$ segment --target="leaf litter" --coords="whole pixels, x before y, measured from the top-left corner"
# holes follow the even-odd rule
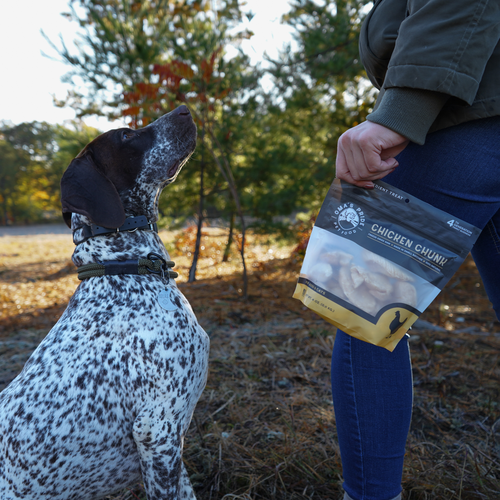
[[[204,228],[201,256],[195,283],[187,283],[193,245],[182,233],[162,231],[161,235],[180,274],[177,283],[192,305],[200,323],[212,338],[208,384],[197,406],[184,446],[184,457],[198,500],[333,499],[342,498],[341,467],[330,389],[330,358],[336,329],[291,298],[301,262],[292,245],[283,244],[262,235],[251,235],[246,251],[250,270],[248,301],[241,297],[241,265],[235,248],[228,262],[221,262],[227,233],[217,228]],[[404,499],[499,499],[500,491],[500,326],[488,301],[474,264],[470,256],[410,333],[414,381],[414,408],[403,477]],[[8,236],[0,238],[0,391],[17,375],[33,350],[58,319],[79,282],[70,258],[74,246],[69,235]],[[141,484],[108,498],[112,500],[146,499]]]

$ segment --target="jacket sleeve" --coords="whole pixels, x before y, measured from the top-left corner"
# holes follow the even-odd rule
[[[393,87],[380,94],[375,111],[367,116],[367,120],[384,126],[404,136],[417,144],[423,145],[428,131],[444,105],[450,97],[442,93],[420,89],[402,88]]]
[[[408,12],[400,27],[383,85],[385,89],[393,87],[404,87],[434,91],[458,98],[471,105],[476,94],[486,65],[498,42],[500,34],[500,2],[496,0],[467,0],[463,1],[437,0],[408,0],[407,6]]]
[[[444,105],[452,97],[467,104],[473,104],[486,65],[498,43],[500,35],[500,3],[496,0],[473,0],[452,2],[448,0],[379,0],[368,17],[362,32],[360,43],[361,55],[365,54],[363,61],[373,83],[379,83],[382,88],[374,112],[368,116],[368,120],[385,126],[403,135],[417,144],[423,144],[428,131]],[[387,22],[387,16],[392,11],[393,17],[402,19],[392,39],[379,28]],[[405,3],[406,11],[404,15],[395,8]],[[393,26],[389,31],[394,32]]]

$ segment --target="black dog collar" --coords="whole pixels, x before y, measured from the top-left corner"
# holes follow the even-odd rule
[[[149,222],[146,216],[128,217],[124,224],[118,228],[108,228],[99,226],[95,224],[85,225],[81,228],[81,234],[82,238],[78,240],[75,239],[76,230],[73,234],[73,241],[76,246],[96,236],[121,232],[133,232],[137,230],[150,230],[156,232],[158,232],[157,224]]]

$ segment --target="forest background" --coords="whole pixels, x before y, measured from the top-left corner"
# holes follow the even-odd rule
[[[253,35],[244,28],[243,18],[252,16],[251,12],[242,13],[242,2],[195,0],[70,0],[66,15],[75,25],[76,40],[52,40],[53,54],[68,65],[66,81],[76,83],[65,99],[55,100],[56,105],[74,108],[76,119],[70,125],[55,125],[44,122],[13,124],[0,121],[0,225],[59,220],[59,179],[70,161],[99,131],[83,123],[88,116],[104,116],[110,120],[122,118],[133,128],[142,127],[181,104],[187,104],[195,117],[199,132],[197,151],[174,186],[160,201],[161,223],[173,227],[194,218],[201,224],[215,218],[242,224],[242,214],[250,220],[248,226],[284,229],[291,214],[316,211],[334,175],[334,163],[337,139],[344,130],[363,119],[373,103],[374,92],[366,82],[357,55],[358,32],[368,1],[326,2],[307,0],[293,1],[282,21],[293,27],[294,44],[286,47],[275,60],[268,59],[265,70],[241,50],[241,42]]]

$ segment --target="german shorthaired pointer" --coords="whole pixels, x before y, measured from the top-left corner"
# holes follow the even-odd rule
[[[72,229],[76,248],[72,259],[81,270],[94,263],[102,275],[83,280],[72,297],[65,312],[28,361],[20,375],[0,394],[0,500],[41,500],[50,499],[97,500],[143,479],[148,500],[195,499],[182,459],[183,440],[196,404],[206,384],[209,339],[198,323],[189,304],[169,276],[167,252],[153,227],[158,215],[158,197],[162,189],[174,180],[195,148],[196,129],[187,106],[181,106],[141,130],[118,129],[103,134],[90,143],[71,163],[61,181],[63,216]]]

